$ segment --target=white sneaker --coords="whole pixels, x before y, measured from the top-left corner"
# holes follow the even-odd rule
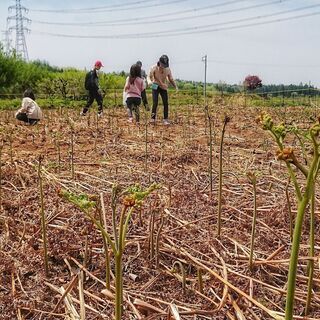
[[[129,117],[128,120],[128,122],[132,123],[133,122],[133,118],[131,117]]]
[[[103,112],[101,111],[100,113],[99,111],[97,115],[99,119],[100,118],[103,116]]]
[[[80,113],[80,116],[86,116],[86,112],[85,114],[82,110]]]
[[[170,125],[170,123],[168,119],[164,119],[163,122],[164,125]]]

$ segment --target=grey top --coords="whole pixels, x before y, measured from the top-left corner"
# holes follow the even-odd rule
[[[146,79],[147,77],[147,75],[144,69],[141,69],[141,77],[142,79]]]

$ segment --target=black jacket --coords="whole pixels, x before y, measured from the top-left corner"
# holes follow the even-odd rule
[[[99,86],[99,81],[96,69],[92,69],[86,76],[86,89],[90,91],[98,91],[100,89]]]

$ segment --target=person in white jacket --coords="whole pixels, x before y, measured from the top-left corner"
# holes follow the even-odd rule
[[[35,96],[32,90],[28,89],[24,91],[22,103],[21,108],[17,111],[15,115],[16,119],[32,125],[36,124],[38,121],[42,119],[42,112],[40,108],[36,102],[35,101]]]

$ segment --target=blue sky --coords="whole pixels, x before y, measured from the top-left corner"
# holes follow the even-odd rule
[[[71,66],[83,69],[89,68],[96,59],[103,60],[105,72],[129,70],[131,64],[141,59],[146,70],[165,52],[169,57],[174,77],[189,80],[203,80],[204,66],[201,57],[208,54],[208,81],[215,82],[239,83],[249,74],[258,74],[265,83],[310,83],[320,87],[320,15],[311,15],[320,11],[320,0],[278,0],[211,0],[144,0],[112,0],[108,1],[96,0],[86,1],[58,0],[54,1],[44,0],[21,0],[22,4],[30,10],[25,16],[33,21],[28,26],[32,33],[25,35],[30,59],[47,60],[50,64],[64,67]],[[8,13],[8,6],[16,4],[14,0],[1,0],[0,5],[0,23],[2,31],[6,29],[6,17],[15,13]],[[297,20],[295,16],[309,15]],[[238,27],[249,23],[251,27]],[[67,34],[78,38],[65,38]],[[54,25],[50,23],[63,23],[66,25]],[[11,37],[15,40],[14,30]],[[105,24],[98,27],[98,23]],[[91,10],[78,10],[87,8]]]

